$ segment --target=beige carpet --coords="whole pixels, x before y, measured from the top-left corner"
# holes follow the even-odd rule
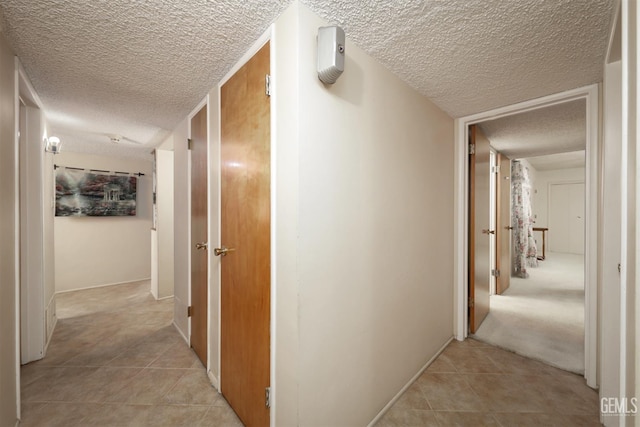
[[[526,279],[512,278],[510,288],[502,295],[491,296],[489,314],[475,335],[477,339],[572,372],[584,373],[584,290],[583,255],[548,253],[546,260],[540,262],[539,267],[529,269],[530,277]]]

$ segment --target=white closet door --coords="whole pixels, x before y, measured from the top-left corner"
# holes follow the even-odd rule
[[[569,238],[569,253],[584,254],[584,246],[585,224],[584,220],[585,190],[584,182],[577,184],[573,184],[569,186],[569,225],[570,229]]]
[[[584,253],[584,206],[585,190],[584,183],[573,183],[571,184],[551,184],[549,194],[549,229],[548,233],[549,241],[549,251],[556,252],[582,254]]]

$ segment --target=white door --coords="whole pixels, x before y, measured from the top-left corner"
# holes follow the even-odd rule
[[[549,191],[549,229],[548,233],[549,243],[549,251],[565,253],[584,254],[584,208],[585,190],[584,183],[572,183],[568,184],[551,184]]]

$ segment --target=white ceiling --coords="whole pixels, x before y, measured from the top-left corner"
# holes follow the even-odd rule
[[[537,171],[546,171],[560,169],[581,168],[585,168],[585,151],[576,151],[572,152],[525,158]]]
[[[147,156],[150,148],[162,140],[195,106],[293,0],[168,0],[148,2],[121,0],[2,0],[0,7],[0,27],[23,64],[48,113],[53,132],[64,138],[64,150]],[[306,5],[333,24],[342,25],[350,39],[455,118],[601,81],[614,0],[422,0],[375,1],[367,0],[302,0]],[[147,144],[112,144],[106,134],[117,134]]]
[[[480,123],[480,127],[494,149],[513,159],[533,157],[584,150],[586,146],[586,101],[582,99],[501,118]]]

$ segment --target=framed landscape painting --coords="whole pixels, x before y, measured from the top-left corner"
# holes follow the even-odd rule
[[[58,168],[56,172],[56,193],[55,216],[136,216],[136,197],[137,177],[126,175],[113,175],[88,172],[66,168]]]

